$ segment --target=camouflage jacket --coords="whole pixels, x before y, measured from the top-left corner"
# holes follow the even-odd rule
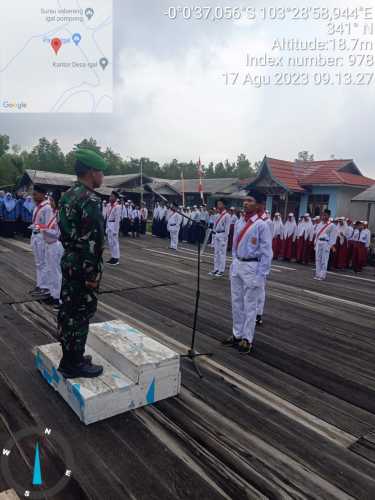
[[[103,264],[102,256],[104,249],[104,220],[102,214],[100,199],[94,192],[79,182],[76,182],[73,187],[64,194],[60,201],[59,226],[61,233],[60,239],[65,251],[62,260],[62,269],[65,276],[67,275],[72,279],[87,281],[95,281],[99,279],[102,272]]]

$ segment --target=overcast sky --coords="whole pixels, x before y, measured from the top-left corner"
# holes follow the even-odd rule
[[[317,35],[322,37],[325,24],[309,24],[301,22],[261,23],[244,22],[172,21],[163,14],[169,6],[184,3],[164,0],[114,0],[115,88],[115,112],[111,115],[56,114],[44,115],[0,115],[0,132],[9,134],[13,143],[29,148],[42,136],[52,139],[56,138],[66,152],[84,137],[94,136],[104,148],[108,145],[123,156],[147,156],[162,163],[175,158],[181,161],[197,160],[200,155],[202,162],[230,160],[234,161],[239,153],[245,153],[251,161],[257,161],[265,155],[292,161],[300,150],[305,149],[315,154],[315,159],[329,159],[332,153],[337,158],[353,158],[364,174],[375,178],[374,132],[375,128],[375,83],[370,87],[277,87],[258,89],[240,85],[229,88],[225,86],[222,74],[226,72],[265,73],[263,68],[245,68],[246,53],[262,55],[266,50],[271,53],[271,41],[277,37],[302,37],[310,39]],[[244,2],[196,0],[193,5],[261,5],[261,1]],[[353,6],[365,4],[374,7],[375,0],[350,0]],[[323,5],[333,7],[341,6],[341,1],[326,0]],[[278,0],[277,5],[287,5],[287,0]],[[305,3],[300,1],[289,5]]]

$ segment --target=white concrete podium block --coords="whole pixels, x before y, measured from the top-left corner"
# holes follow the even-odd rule
[[[88,340],[88,345],[94,350],[101,353],[111,364],[137,384],[141,384],[150,379],[150,374],[152,374],[158,379],[167,378],[176,374],[180,368],[180,359],[179,355],[167,347],[154,340],[133,327],[121,321],[110,321],[110,322],[91,324]]]
[[[93,363],[103,365],[104,371],[100,377],[92,379],[64,379],[58,370],[58,366],[61,358],[61,344],[51,344],[34,348],[36,366],[44,378],[63,398],[84,423],[88,424],[177,395],[181,386],[180,363],[179,355],[138,331],[119,321],[95,324],[90,327],[89,341],[85,353],[93,356]]]

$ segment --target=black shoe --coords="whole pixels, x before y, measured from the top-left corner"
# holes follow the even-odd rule
[[[60,371],[64,378],[68,379],[81,378],[95,378],[101,376],[103,372],[103,367],[99,365],[95,365],[91,363],[88,363],[85,358],[81,363],[75,364],[70,363],[64,364],[60,363],[58,370]]]
[[[40,299],[41,301],[47,305],[54,305],[54,301],[55,302],[53,298],[51,297],[53,296],[48,295],[46,296],[42,296]]]
[[[108,264],[112,264],[114,260],[112,257],[111,259],[106,262]]]
[[[257,315],[256,319],[256,323],[258,326],[262,326],[263,324],[262,316],[261,315]]]
[[[59,311],[60,307],[60,301],[57,299],[53,299],[53,304],[52,302],[53,310],[55,311]]]
[[[113,261],[108,263],[110,264],[108,265],[115,266],[119,265],[119,260],[117,259],[110,259]]]
[[[235,338],[233,335],[222,341],[222,345],[233,347],[237,347],[240,342],[240,339]]]
[[[246,339],[242,339],[238,346],[238,349],[241,354],[248,354],[251,352],[252,348],[252,344],[249,343]]]

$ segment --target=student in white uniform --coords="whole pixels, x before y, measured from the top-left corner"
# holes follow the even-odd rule
[[[143,202],[141,203],[140,218],[140,234],[145,235],[146,235],[147,226],[148,214],[148,210],[145,203]]]
[[[228,241],[231,219],[230,214],[226,211],[224,201],[219,199],[216,204],[217,212],[214,220],[213,233],[214,237],[213,241],[214,249],[214,270],[208,274],[216,278],[223,276],[225,271],[226,263]]]
[[[49,288],[50,297],[45,301],[48,305],[52,305],[54,310],[58,311],[60,303],[60,299],[62,280],[61,263],[61,259],[64,253],[64,248],[59,240],[60,234],[58,223],[58,205],[61,194],[58,190],[51,195],[49,199],[52,210],[52,215],[47,224],[46,228],[42,229],[42,233],[46,246],[46,260],[48,272]]]
[[[182,221],[182,216],[176,212],[177,206],[173,204],[170,209],[171,213],[168,219],[167,229],[170,235],[170,249],[177,250],[178,248],[179,234],[180,228]]]
[[[122,208],[118,201],[119,201],[119,194],[115,191],[113,191],[110,196],[109,203],[107,206],[107,224],[106,231],[108,242],[109,247],[111,254],[111,259],[106,262],[110,265],[115,266],[119,265],[120,254],[119,239],[119,234],[122,212]]]
[[[257,301],[257,310],[256,325],[261,326],[263,325],[263,317],[265,305],[266,297],[266,276],[262,287],[260,288]],[[264,211],[264,206],[263,202],[258,203],[257,212],[258,216],[264,221],[270,233],[271,243],[273,238],[273,224],[268,211]]]
[[[36,269],[36,287],[31,292],[32,295],[37,296],[49,296],[49,285],[48,272],[46,258],[46,244],[39,228],[46,226],[52,217],[52,210],[49,202],[46,198],[46,191],[42,186],[34,185],[33,198],[36,206],[35,207],[33,213],[32,223],[30,227],[32,231],[31,240],[31,245],[34,256]]]
[[[252,348],[255,332],[258,296],[271,269],[272,257],[272,237],[266,222],[262,220],[257,213],[257,201],[252,197],[248,197],[244,202],[244,215],[237,223],[235,227],[233,246],[233,261],[230,272],[231,278],[231,290],[233,325],[233,335],[222,343],[225,345],[237,347],[240,353],[249,354]]]
[[[321,281],[326,279],[329,259],[331,249],[334,253],[336,251],[335,246],[337,238],[337,229],[334,223],[330,220],[331,212],[325,209],[322,220],[316,227],[315,232],[315,245],[316,267],[316,274],[314,279]]]

